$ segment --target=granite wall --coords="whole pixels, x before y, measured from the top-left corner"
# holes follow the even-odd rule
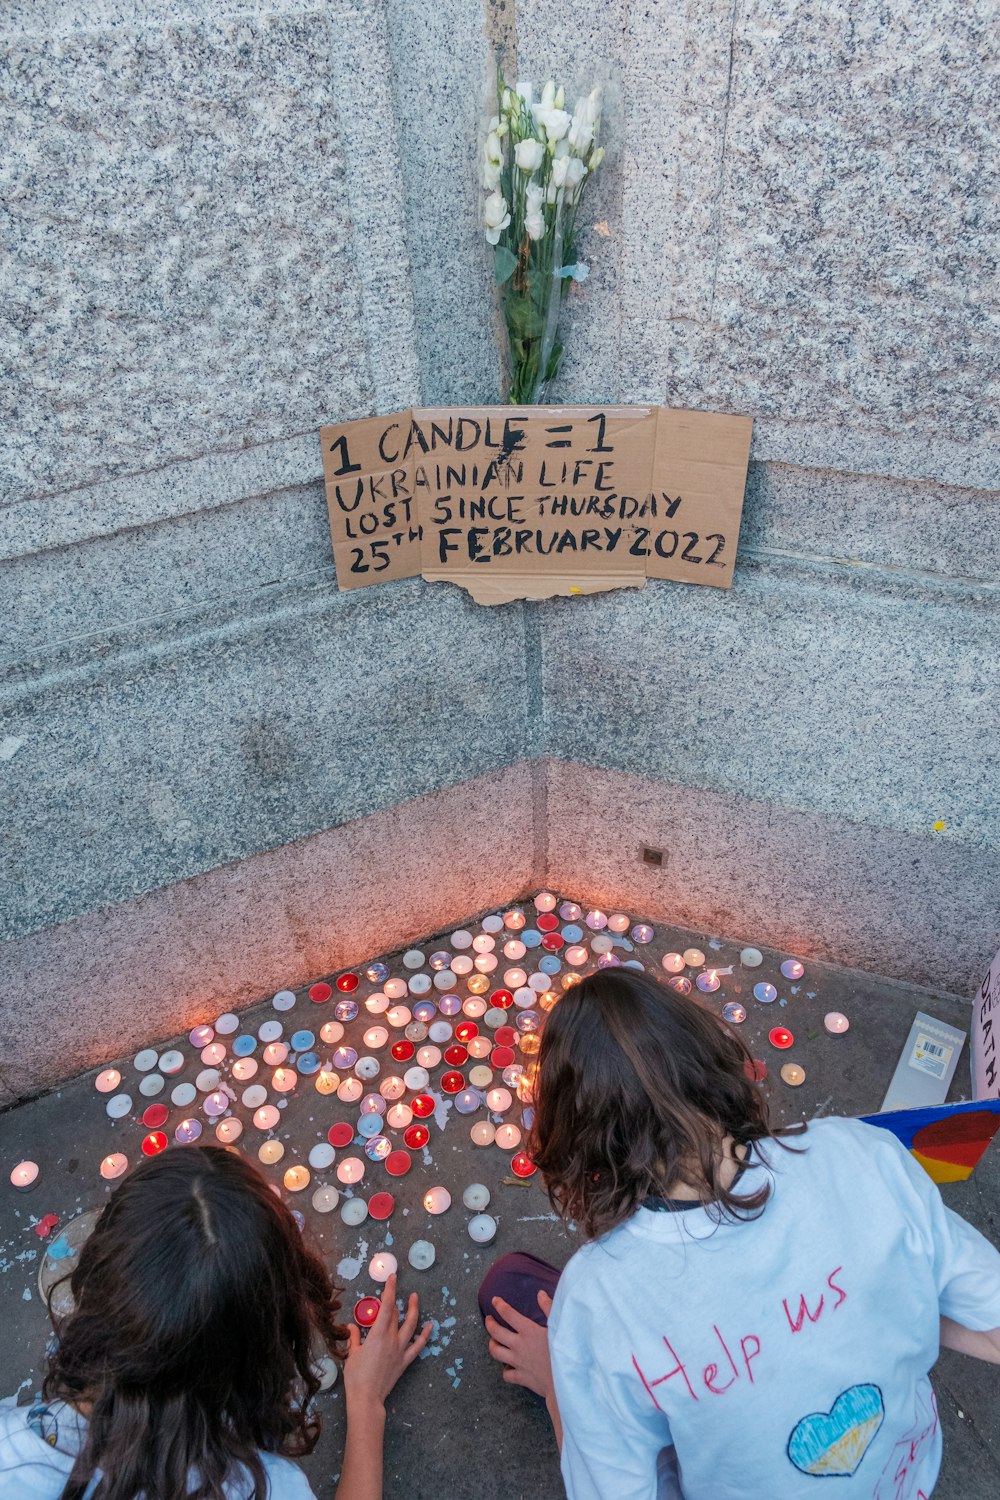
[[[249,880],[260,915],[272,858],[343,831],[387,871],[410,871],[392,938],[417,933],[428,876],[395,851],[423,847],[438,806],[441,853],[499,896],[544,875],[742,934],[761,933],[851,963],[965,993],[995,946],[997,815],[989,715],[996,698],[996,438],[996,65],[986,6],[847,3],[525,0],[9,0],[0,19],[5,328],[0,359],[0,785],[3,865],[0,1074],[22,1089],[52,1078],[17,1042],[80,976],[76,1056],[97,1060],[102,964],[113,990],[181,909],[195,930],[172,962],[162,1025],[181,1020],[206,984],[239,997],[289,978],[284,938],[242,963],[243,922],[212,894]],[[335,590],[315,433],[322,420],[410,404],[493,399],[497,375],[472,157],[486,56],[495,45],[525,73],[608,78],[610,161],[592,203],[592,223],[559,398],[664,402],[752,413],[755,433],[739,566],[732,594],[655,583],[641,593],[479,611],[449,587],[413,581],[340,596]],[[370,870],[289,855],[299,880],[336,878],[378,906]],[[468,846],[462,784],[515,832]],[[321,952],[302,937],[301,953],[320,968],[363,955],[324,926]],[[668,847],[658,885],[637,860],[642,841]]]

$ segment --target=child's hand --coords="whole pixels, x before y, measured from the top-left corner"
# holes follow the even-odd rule
[[[489,1350],[492,1357],[505,1366],[503,1377],[506,1382],[524,1386],[548,1401],[554,1394],[549,1353],[547,1329],[516,1310],[497,1296],[493,1301],[493,1306],[509,1328],[490,1316],[485,1319],[485,1327],[490,1337]],[[547,1319],[553,1300],[543,1291],[538,1291],[538,1304]]]
[[[391,1274],[384,1285],[379,1314],[363,1342],[358,1327],[352,1324],[348,1330],[349,1347],[344,1370],[345,1391],[349,1405],[382,1406],[401,1375],[419,1355],[428,1341],[432,1325],[427,1322],[414,1338],[418,1319],[418,1299],[415,1293],[410,1295],[404,1320],[399,1322],[395,1304],[396,1276]]]

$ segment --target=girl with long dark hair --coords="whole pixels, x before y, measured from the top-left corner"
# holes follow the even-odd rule
[[[335,1320],[340,1303],[324,1265],[305,1243],[290,1211],[250,1162],[219,1146],[173,1148],[144,1163],[113,1192],[71,1275],[72,1312],[54,1321],[56,1339],[45,1376],[42,1402],[26,1408],[0,1401],[0,1500],[307,1500],[314,1493],[292,1458],[312,1452],[320,1432],[312,1401],[321,1386],[314,1362],[326,1351],[342,1361],[349,1433],[337,1500],[380,1500],[386,1396],[429,1337],[430,1324],[418,1334],[415,1295],[400,1325],[395,1306],[395,1277],[386,1282],[381,1311],[364,1344]]]
[[[806,1500],[824,1477],[848,1500],[928,1500],[938,1473],[942,1439],[928,1374],[942,1344],[1000,1364],[1000,1253],[944,1204],[932,1180],[889,1132],[855,1121],[830,1118],[776,1131],[739,1034],[703,1007],[644,974],[621,967],[590,975],[564,995],[547,1019],[538,1058],[535,1119],[527,1142],[558,1215],[577,1224],[586,1241],[562,1273],[529,1256],[505,1256],[489,1273],[479,1293],[493,1356],[505,1366],[504,1378],[537,1392],[553,1416],[569,1500]]]

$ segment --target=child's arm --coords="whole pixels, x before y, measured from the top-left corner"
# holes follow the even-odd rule
[[[490,1338],[489,1351],[492,1357],[505,1366],[503,1378],[506,1382],[522,1385],[543,1398],[553,1427],[558,1449],[562,1449],[562,1424],[555,1392],[549,1355],[547,1328],[526,1317],[500,1298],[495,1296],[492,1303],[508,1327],[491,1316],[486,1318],[485,1325]],[[537,1295],[538,1304],[547,1320],[552,1308],[552,1298],[541,1289]]]
[[[942,1316],[940,1320],[940,1338],[941,1346],[975,1357],[988,1362],[1000,1364],[1000,1328],[989,1331],[977,1331],[969,1329],[947,1317]]]
[[[399,1324],[395,1305],[396,1275],[385,1281],[379,1315],[362,1344],[359,1329],[353,1325],[349,1329],[350,1346],[344,1370],[347,1417],[347,1435],[344,1460],[335,1500],[382,1500],[383,1448],[386,1399],[405,1369],[418,1357],[429,1339],[432,1324],[428,1323],[417,1334],[418,1306],[416,1294],[411,1294],[403,1322]]]

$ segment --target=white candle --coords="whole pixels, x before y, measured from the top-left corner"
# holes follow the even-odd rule
[[[487,1002],[477,996],[471,996],[463,1001],[462,1009],[464,1014],[470,1019],[477,1020],[483,1016],[488,1007]]]
[[[349,1198],[344,1202],[341,1212],[342,1222],[351,1227],[355,1227],[368,1218],[368,1206],[364,1199],[358,1198]]]
[[[741,964],[745,967],[752,968],[759,967],[763,961],[763,955],[761,951],[754,947],[747,947],[741,950],[740,957]]]
[[[227,1054],[227,1049],[224,1043],[218,1042],[212,1042],[201,1051],[201,1060],[206,1066],[217,1067],[222,1063]]]
[[[284,1033],[284,1027],[281,1021],[273,1019],[262,1023],[258,1030],[258,1037],[262,1042],[267,1043],[278,1041]]]
[[[279,1123],[281,1116],[277,1106],[266,1104],[256,1110],[253,1116],[253,1122],[256,1128],[263,1131],[274,1129]]]
[[[383,1283],[392,1275],[396,1273],[398,1266],[397,1260],[391,1253],[383,1251],[376,1254],[372,1259],[369,1266],[369,1273],[373,1281]]]
[[[274,1164],[281,1160],[285,1151],[284,1145],[279,1140],[269,1140],[262,1143],[258,1150],[258,1158],[263,1164],[268,1165]]]
[[[208,1093],[218,1088],[221,1081],[221,1074],[217,1068],[206,1068],[197,1074],[195,1082],[197,1088],[200,1092]]]
[[[434,1264],[436,1256],[435,1247],[427,1240],[418,1240],[413,1243],[408,1253],[408,1259],[411,1266],[418,1270],[427,1270]]]
[[[172,1103],[178,1107],[185,1108],[191,1104],[196,1097],[197,1091],[194,1085],[188,1081],[175,1086],[171,1093]]]
[[[130,1096],[123,1094],[113,1095],[106,1105],[106,1112],[110,1118],[115,1119],[123,1118],[132,1110],[132,1100]]]
[[[236,1059],[232,1067],[232,1077],[238,1081],[245,1082],[254,1077],[258,1070],[258,1063],[253,1057]]]
[[[219,1122],[216,1126],[216,1138],[222,1143],[227,1145],[236,1141],[241,1135],[243,1131],[243,1122],[235,1117],[230,1117]]]
[[[512,1103],[512,1094],[505,1088],[493,1088],[487,1095],[486,1102],[488,1107],[492,1112],[501,1113],[510,1107]]]
[[[609,930],[617,934],[622,934],[628,930],[631,919],[624,913],[618,912],[609,916],[607,925]]]
[[[95,1080],[95,1087],[98,1092],[105,1093],[111,1093],[117,1088],[121,1081],[121,1074],[116,1068],[108,1068],[98,1074]]]
[[[454,1029],[450,1021],[446,1020],[438,1020],[431,1024],[428,1033],[431,1044],[443,1044],[451,1039]]]
[[[155,1049],[146,1048],[139,1051],[135,1056],[133,1060],[133,1064],[136,1070],[140,1072],[148,1072],[156,1066],[157,1062],[157,1054]]]
[[[367,1081],[374,1079],[381,1072],[381,1065],[376,1058],[367,1055],[359,1058],[355,1064],[354,1071],[358,1078]]]
[[[215,1031],[218,1035],[230,1035],[236,1032],[239,1027],[239,1019],[237,1015],[227,1011],[216,1020],[214,1027]]]
[[[697,948],[693,947],[685,950],[683,956],[684,964],[689,967],[699,967],[704,964],[705,960],[704,952]]]
[[[484,1064],[480,1063],[472,1067],[469,1072],[469,1082],[475,1089],[488,1088],[493,1080],[493,1070]]]
[[[340,1199],[339,1191],[331,1186],[321,1186],[313,1193],[311,1201],[314,1208],[317,1212],[325,1214],[334,1210]]]
[[[513,1124],[505,1123],[498,1127],[495,1136],[495,1144],[503,1150],[512,1151],[520,1144],[522,1136],[520,1129]]]
[[[598,955],[603,955],[612,951],[614,947],[614,940],[608,933],[601,932],[591,939],[590,946],[592,952]]]
[[[504,955],[511,961],[518,960],[524,957],[527,951],[525,944],[521,940],[515,939],[511,939],[504,946]]]
[[[139,1091],[145,1097],[154,1097],[164,1090],[165,1084],[163,1077],[158,1072],[146,1074],[139,1082]]]
[[[407,981],[401,978],[390,978],[385,983],[383,987],[384,994],[391,1000],[396,1001],[401,1000],[408,994],[408,988]]]
[[[167,1076],[174,1076],[182,1070],[185,1062],[184,1054],[178,1050],[172,1049],[161,1054],[158,1060],[159,1071]]]
[[[487,1146],[494,1143],[496,1132],[495,1128],[490,1121],[482,1120],[476,1122],[471,1129],[470,1136],[473,1143],[478,1146]]]
[[[335,1157],[335,1149],[329,1142],[323,1141],[313,1146],[309,1152],[308,1159],[310,1166],[318,1170],[324,1170],[333,1164]]]
[[[541,891],[534,899],[534,905],[537,911],[541,913],[548,913],[553,911],[557,903],[557,899],[555,895],[548,891]]]
[[[413,975],[408,982],[408,989],[411,996],[421,997],[427,994],[432,987],[432,980],[429,975],[422,973]]]
[[[424,1194],[423,1203],[427,1212],[434,1215],[439,1215],[447,1211],[451,1204],[451,1194],[445,1187],[438,1185],[431,1188]]]
[[[471,945],[473,939],[471,933],[464,929],[460,929],[452,933],[450,941],[453,948],[459,950],[467,948]]]
[[[128,1168],[128,1157],[121,1153],[111,1153],[102,1160],[99,1170],[101,1177],[106,1180],[114,1180],[122,1176]]]
[[[488,1057],[492,1051],[493,1043],[490,1037],[483,1035],[478,1035],[469,1039],[466,1045],[470,1057],[477,1060],[482,1060]]]
[[[487,1186],[480,1183],[472,1183],[466,1187],[463,1193],[463,1203],[466,1208],[475,1212],[480,1212],[488,1206],[491,1196]]]
[[[271,1042],[263,1049],[262,1058],[265,1065],[272,1067],[277,1067],[284,1063],[288,1056],[288,1046],[283,1042]]]
[[[497,1221],[488,1214],[478,1214],[469,1221],[468,1232],[471,1239],[478,1244],[488,1244],[495,1238],[497,1231]]]
[[[262,1084],[252,1084],[244,1090],[241,1096],[243,1105],[249,1109],[255,1110],[265,1103],[267,1099],[267,1090]]]
[[[356,1157],[346,1157],[337,1165],[336,1174],[340,1182],[347,1184],[353,1184],[358,1182],[363,1178],[365,1169],[363,1161]]]
[[[583,945],[575,944],[566,948],[564,952],[565,961],[573,967],[583,967],[588,961],[590,956],[587,948]],[[546,978],[548,982],[548,976]]]
[[[849,1019],[843,1014],[836,1011],[825,1014],[824,1021],[825,1030],[832,1035],[844,1034],[849,1028]]]
[[[473,941],[472,946],[474,952],[480,955],[490,953],[495,949],[496,941],[492,935],[484,933],[476,936]]]
[[[39,1166],[31,1160],[23,1160],[14,1167],[10,1174],[10,1183],[17,1192],[29,1192],[35,1187],[39,1177]]]

